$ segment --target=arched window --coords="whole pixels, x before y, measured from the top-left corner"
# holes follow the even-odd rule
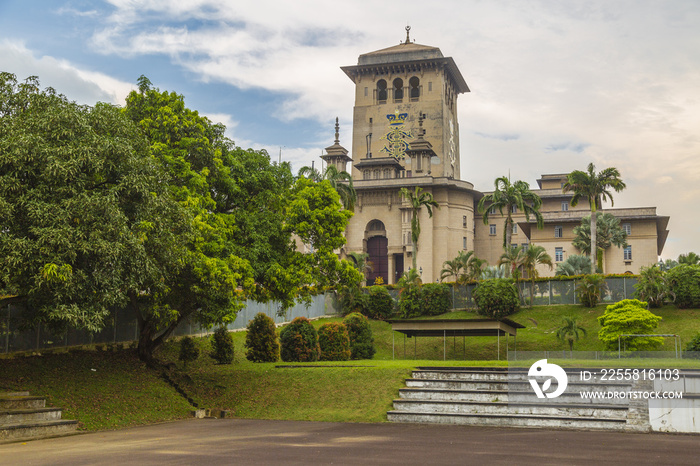
[[[410,78],[409,82],[410,92],[410,99],[413,101],[418,100],[420,96],[420,82],[419,78],[414,76]]]
[[[387,83],[384,79],[380,79],[377,83],[377,100],[380,101],[386,101],[387,99]]]
[[[400,101],[403,99],[404,92],[403,87],[403,81],[401,78],[398,78],[394,79],[393,84],[394,100],[395,102]]]
[[[374,220],[369,223],[368,227],[368,231],[384,231],[385,227],[383,223],[379,220]]]

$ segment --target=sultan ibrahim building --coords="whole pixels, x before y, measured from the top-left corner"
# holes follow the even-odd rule
[[[357,64],[340,68],[356,84],[351,158],[340,143],[337,130],[335,144],[327,148],[323,158],[325,162],[351,174],[358,197],[355,212],[346,230],[347,243],[343,252],[366,252],[374,266],[368,284],[381,275],[386,283],[394,283],[412,265],[411,218],[410,204],[400,194],[401,187],[414,191],[416,186],[431,194],[439,206],[430,218],[423,207],[419,216],[421,231],[418,244],[417,265],[424,282],[436,282],[445,261],[454,259],[460,251],[474,250],[477,256],[495,265],[503,251],[502,246],[503,219],[497,214],[491,216],[490,225],[485,225],[475,207],[484,193],[475,190],[473,184],[460,179],[460,152],[457,101],[460,94],[471,92],[453,58],[444,56],[439,48],[412,43],[407,35],[406,41],[395,46],[360,55]],[[544,246],[556,264],[579,252],[572,246],[573,229],[589,211],[588,202],[581,202],[574,208],[569,205],[571,195],[562,193],[562,185],[567,177],[563,175],[542,175],[538,182],[540,189],[533,189],[543,200],[544,230],[539,230],[516,213],[513,244],[538,244]],[[641,267],[657,262],[667,236],[668,217],[658,217],[654,207],[626,209],[606,209],[619,218],[628,234],[629,247],[623,250],[613,247],[605,252],[604,273],[637,273]],[[494,167],[493,179],[502,175],[498,166]],[[542,275],[554,274],[542,268]]]

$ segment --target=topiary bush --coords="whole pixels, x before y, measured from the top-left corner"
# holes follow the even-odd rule
[[[383,286],[378,286],[376,285],[369,288],[369,297],[366,315],[373,319],[383,320],[389,318],[394,312],[394,301],[387,289]]]
[[[433,316],[443,314],[449,312],[451,308],[450,289],[448,285],[435,283],[425,283],[420,288],[420,311],[421,315],[428,315]]]
[[[280,347],[277,337],[275,324],[272,318],[263,313],[259,313],[248,323],[245,343],[246,351],[246,357],[249,361],[256,362],[275,362],[279,359]]]
[[[281,359],[286,362],[313,362],[318,360],[320,355],[320,350],[318,342],[318,335],[316,330],[309,319],[305,317],[297,317],[289,324],[282,329],[280,333]]]
[[[359,313],[351,313],[343,321],[348,331],[350,341],[351,359],[371,359],[374,355],[376,351],[370,325],[367,317]]]
[[[666,272],[666,276],[671,293],[675,296],[675,303],[677,307],[683,309],[700,307],[700,265],[694,265],[682,264],[672,268]]]
[[[318,339],[320,350],[320,360],[329,361],[345,361],[349,360],[351,355],[349,334],[347,328],[344,324],[336,322],[331,322],[322,325],[318,331]]]
[[[186,368],[188,363],[197,360],[199,356],[199,350],[196,346],[194,340],[190,337],[185,337],[180,340],[180,348],[179,355],[178,359],[183,362],[183,366]]]
[[[214,359],[219,364],[231,364],[234,359],[234,345],[232,337],[225,327],[221,327],[215,331],[212,337],[212,351],[209,356]]]
[[[516,312],[520,309],[520,303],[517,289],[513,281],[509,279],[496,278],[482,281],[478,284],[473,293],[473,297],[478,308],[478,314],[497,319],[503,318]]]
[[[654,314],[647,309],[647,303],[634,299],[628,299],[608,306],[603,315],[596,318],[602,327],[598,334],[599,340],[605,344],[608,350],[617,350],[620,344],[627,350],[633,351],[644,350],[654,350],[663,344],[663,337],[646,337],[622,336],[620,335],[653,334],[662,318]]]

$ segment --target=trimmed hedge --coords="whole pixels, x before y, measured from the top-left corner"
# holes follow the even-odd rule
[[[512,280],[496,278],[498,279],[490,279],[480,282],[473,292],[473,297],[478,307],[478,313],[491,318],[498,319],[505,317],[514,313],[520,309],[520,302],[517,290]]]
[[[427,315],[431,316],[440,315],[449,312],[451,308],[450,289],[448,285],[435,283],[427,283],[420,286],[420,309],[421,315]]]
[[[199,350],[196,346],[194,341],[192,337],[186,336],[180,340],[180,348],[179,355],[178,359],[184,363],[182,364],[186,367],[188,362],[192,362],[198,359],[199,355]]]
[[[245,343],[246,351],[246,357],[249,361],[256,362],[275,362],[279,359],[280,347],[277,339],[276,328],[275,324],[272,318],[263,313],[259,313],[248,323]]]
[[[348,331],[350,341],[351,359],[371,359],[374,355],[376,351],[374,345],[374,341],[369,323],[367,317],[359,313],[351,313],[343,321]]]
[[[349,334],[347,328],[343,323],[331,322],[322,325],[318,331],[318,339],[320,350],[320,360],[329,361],[345,361],[349,360],[351,355]]]
[[[291,323],[283,328],[280,333],[281,359],[286,362],[313,362],[318,360],[320,355],[320,350],[318,342],[318,334],[308,318],[304,317],[296,317]]]

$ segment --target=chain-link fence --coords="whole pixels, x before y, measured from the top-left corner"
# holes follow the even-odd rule
[[[37,351],[42,349],[92,344],[107,344],[134,341],[138,339],[138,325],[136,315],[129,309],[116,309],[107,320],[105,328],[96,334],[73,328],[69,328],[59,333],[52,331],[44,325],[38,324],[32,327],[24,318],[23,308],[8,306],[0,311],[0,352]],[[286,322],[300,316],[312,318],[335,314],[339,311],[335,293],[330,292],[323,295],[315,296],[309,306],[303,303],[296,304],[282,316],[278,315],[280,307],[279,303],[262,303],[247,301],[246,306],[238,313],[234,322],[226,326],[230,330],[243,329],[256,314],[262,312],[273,318],[276,324]],[[188,320],[181,323],[174,332],[174,336],[204,334],[212,330],[202,327]]]

